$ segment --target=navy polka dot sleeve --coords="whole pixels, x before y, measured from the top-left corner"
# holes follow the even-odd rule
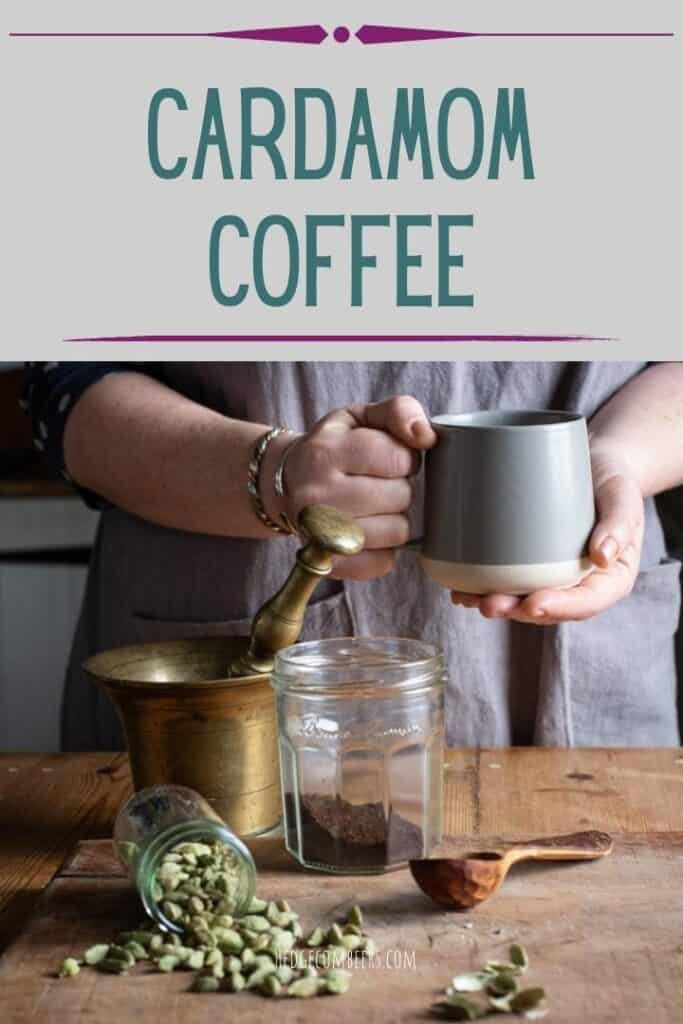
[[[100,509],[109,507],[109,503],[98,495],[78,486],[68,475],[64,461],[63,440],[66,423],[71,410],[87,388],[111,373],[129,371],[147,373],[151,376],[157,376],[155,364],[125,363],[36,362],[27,364],[24,386],[20,403],[23,410],[31,416],[33,427],[33,442],[36,449],[41,452],[47,463],[78,490],[89,506]]]

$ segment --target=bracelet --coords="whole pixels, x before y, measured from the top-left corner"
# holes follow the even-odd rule
[[[267,513],[263,504],[260,491],[260,472],[264,456],[271,441],[282,434],[290,431],[284,427],[276,427],[271,429],[259,438],[255,445],[248,467],[247,488],[253,509],[258,519],[272,531],[279,534],[292,534],[296,532],[288,518],[283,515],[281,516],[282,524],[275,522]]]
[[[284,475],[285,468],[288,457],[295,445],[303,435],[296,435],[285,448],[282,454],[274,475],[274,491],[277,497],[282,498],[288,497],[288,493]],[[299,531],[294,525],[285,513],[281,513],[280,518],[291,534],[298,535]]]
[[[274,490],[277,497],[282,498],[289,496],[284,478],[284,473],[287,459],[294,446],[302,435],[296,435],[286,447],[282,454],[274,475]]]

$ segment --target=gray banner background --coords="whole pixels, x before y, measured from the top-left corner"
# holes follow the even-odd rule
[[[162,350],[166,358],[604,358],[677,357],[679,346],[680,130],[680,39],[470,39],[374,46],[326,41],[321,47],[207,39],[9,39],[11,31],[205,31],[289,24],[360,25],[364,22],[485,31],[674,31],[680,21],[680,5],[670,0],[578,0],[570,5],[535,0],[405,4],[320,3],[253,2],[246,6],[172,0],[93,5],[85,1],[13,0],[3,5],[0,57],[5,155],[2,222],[8,287],[2,305],[2,348],[7,358],[160,358],[159,346],[63,346],[61,338],[129,334],[353,333],[412,334],[589,334],[620,340],[567,345],[349,344],[178,345]],[[505,168],[501,180],[420,181],[407,163],[398,182],[369,182],[362,157],[352,181],[276,182],[264,163],[255,182],[222,181],[214,170],[202,181],[159,181],[148,166],[145,125],[149,99],[159,86],[182,89],[192,110],[165,121],[164,148],[177,144],[192,154],[201,122],[201,104],[208,85],[221,89],[228,134],[236,134],[239,86],[269,85],[289,97],[296,86],[320,86],[334,93],[342,135],[355,86],[368,87],[380,145],[388,136],[396,87],[424,87],[431,110],[448,88],[459,85],[474,89],[491,115],[498,86],[526,88],[537,180],[524,182],[518,162]],[[367,305],[361,310],[348,308],[348,232],[328,231],[334,269],[320,274],[320,307],[307,310],[302,293],[285,309],[267,309],[253,296],[237,309],[217,305],[209,289],[208,237],[218,216],[237,211],[253,228],[265,213],[286,212],[303,230],[303,216],[310,212],[473,213],[476,225],[459,233],[466,264],[457,277],[463,290],[475,292],[475,309],[395,309],[392,234],[376,230],[378,270],[366,272]],[[425,266],[412,277],[415,290],[433,289],[435,247],[425,231]]]

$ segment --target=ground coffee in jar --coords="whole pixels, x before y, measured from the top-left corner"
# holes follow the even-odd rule
[[[311,865],[316,863],[337,869],[382,868],[422,857],[424,844],[423,830],[399,814],[392,811],[387,815],[381,802],[354,804],[337,795],[332,797],[319,794],[311,794],[301,798],[299,809],[301,825],[302,855]],[[286,799],[287,820],[296,820],[295,797],[290,792]]]
[[[441,837],[445,673],[441,656],[433,646],[411,639],[338,638],[294,645],[277,653],[271,680],[277,696],[278,728],[286,847],[303,866],[342,873],[378,873],[428,856]]]

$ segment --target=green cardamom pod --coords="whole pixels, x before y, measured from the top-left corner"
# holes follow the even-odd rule
[[[221,928],[215,930],[214,935],[215,942],[224,953],[232,954],[241,952],[245,944],[243,938],[236,930],[232,929]]]
[[[476,1004],[469,999],[464,995],[450,991],[452,992],[447,993],[445,1003],[441,1005],[446,1008],[449,1018],[457,1020],[476,1020],[479,1016],[479,1009]]]
[[[271,968],[271,966],[275,966],[275,962],[273,957],[267,953],[263,953],[255,955],[254,968],[259,969],[262,967]]]
[[[183,917],[183,910],[181,906],[167,899],[162,901],[161,909],[165,917],[171,922],[176,923]]]
[[[493,961],[487,961],[484,970],[494,974],[507,974],[518,975],[522,973],[520,967],[512,963]]]
[[[247,915],[239,921],[241,927],[250,931],[258,933],[262,933],[270,930],[271,926],[271,922],[267,917],[259,915]]]
[[[68,957],[63,960],[58,971],[58,975],[60,978],[73,977],[80,973],[80,966],[78,961],[74,958]]]
[[[119,960],[127,966],[134,966],[135,962],[134,956],[127,950],[119,945],[114,944],[109,947],[107,958]]]
[[[261,967],[251,972],[246,983],[246,989],[259,989],[266,977],[275,972],[275,965],[271,963],[270,967],[266,966]]]
[[[282,985],[274,973],[267,976],[262,983],[261,988],[261,992],[265,995],[271,997],[278,997],[282,992]]]
[[[276,968],[275,975],[280,983],[285,986],[289,984],[294,979],[295,975],[294,969],[287,964],[281,964]]]
[[[306,945],[310,948],[317,948],[321,946],[325,938],[325,934],[322,928],[318,926],[310,933],[306,939]]]
[[[180,963],[180,958],[174,955],[170,955],[166,954],[159,958],[156,965],[159,971],[166,973],[172,973]]]
[[[348,960],[349,952],[343,945],[329,945],[324,953],[328,964],[333,967],[341,967]]]
[[[488,980],[485,987],[487,994],[495,996],[506,996],[514,993],[518,990],[518,985],[515,977],[508,973],[498,973]]]
[[[358,905],[354,905],[349,911],[346,918],[346,923],[358,926],[362,929],[363,925],[363,915],[361,909]]]
[[[192,933],[196,944],[207,949],[211,949],[216,947],[217,941],[213,933],[206,928],[193,928]]]
[[[216,914],[212,923],[214,926],[228,928],[232,928],[235,922],[233,917],[228,914]]]
[[[292,950],[296,940],[291,932],[285,931],[271,937],[268,949],[276,958],[283,957]]]
[[[246,968],[255,964],[256,960],[256,954],[251,948],[247,947],[248,948],[243,949],[240,955],[242,965]]]
[[[128,968],[126,964],[120,960],[108,958],[104,958],[95,965],[96,970],[106,973],[121,975],[126,975],[128,972]]]
[[[246,978],[239,972],[229,972],[226,976],[221,986],[222,990],[225,991],[234,993],[242,991],[246,985]]]
[[[513,1013],[526,1013],[536,1009],[545,1001],[546,995],[544,988],[536,987],[538,988],[528,988],[520,991],[511,999],[510,1008]]]
[[[131,954],[136,961],[145,960],[149,959],[149,953],[138,941],[130,940],[122,947]]]
[[[189,969],[194,970],[199,970],[204,967],[205,955],[202,950],[193,950],[184,965]]]
[[[287,992],[288,996],[298,998],[310,998],[316,996],[321,988],[321,980],[316,977],[303,977],[291,983],[288,987]]]
[[[96,944],[85,951],[83,958],[86,964],[93,966],[106,958],[110,948],[109,944]]]
[[[483,971],[465,973],[454,977],[451,982],[451,986],[454,991],[460,993],[474,992],[483,991],[492,979],[491,973]]]
[[[171,943],[167,942],[162,944],[156,952],[160,955],[177,955],[177,951],[178,947]]]
[[[351,973],[345,970],[335,969],[326,972],[323,978],[325,985],[325,990],[332,994],[344,994],[349,990],[351,983]]]
[[[221,983],[217,978],[210,976],[197,975],[193,980],[190,990],[196,993],[211,993],[219,991]]]
[[[529,957],[524,947],[518,944],[512,944],[509,949],[509,956],[511,963],[517,967],[519,967],[523,974],[528,969],[529,963]]]

